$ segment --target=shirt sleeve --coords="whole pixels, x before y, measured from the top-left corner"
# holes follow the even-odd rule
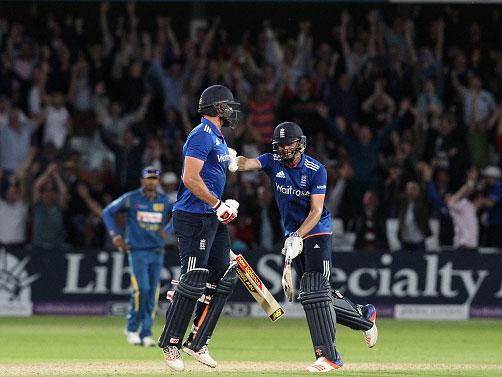
[[[188,142],[186,151],[185,155],[193,157],[206,162],[209,152],[213,149],[213,141],[209,133],[205,132],[198,132],[193,134]]]
[[[268,175],[272,174],[273,158],[273,154],[269,153],[268,153],[258,156],[257,159],[261,165],[261,169]]]
[[[311,182],[311,194],[326,194],[327,174],[326,168],[324,166],[320,166],[322,167],[316,172],[314,174],[313,178]]]
[[[103,220],[107,229],[109,233],[112,238],[116,236],[121,234],[121,231],[116,222],[114,216],[116,213],[124,209],[128,209],[130,204],[130,194],[125,194],[115,200],[107,206],[105,208],[103,211]]]

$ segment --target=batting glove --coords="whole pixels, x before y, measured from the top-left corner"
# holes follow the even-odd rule
[[[296,257],[302,252],[303,248],[303,240],[298,232],[292,232],[285,241],[284,246],[282,250],[282,254],[285,255],[286,259],[290,261]]]
[[[229,161],[228,170],[231,172],[235,172],[238,170],[237,157],[237,153],[234,149],[230,148],[228,148],[229,157],[230,157]]]
[[[239,204],[236,200],[228,199],[224,202],[218,200],[217,204],[212,207],[216,213],[218,220],[224,224],[228,224],[231,221],[237,217]]]

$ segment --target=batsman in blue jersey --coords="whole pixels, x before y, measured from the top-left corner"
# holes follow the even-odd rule
[[[327,181],[327,170],[321,163],[304,153],[306,146],[306,138],[298,124],[291,122],[283,122],[275,128],[273,138],[273,153],[264,154],[253,160],[240,156],[235,159],[238,171],[262,170],[270,177],[272,188],[285,231],[285,244],[282,252],[285,256],[285,267],[283,277],[283,287],[289,300],[293,300],[294,290],[290,270],[291,262],[294,262],[298,275],[301,277],[299,299],[305,311],[313,345],[316,361],[306,369],[312,372],[325,372],[339,368],[344,364],[336,350],[335,336],[337,323],[364,331],[365,341],[369,347],[373,347],[377,341],[376,312],[374,305],[356,305],[336,291],[332,291],[329,281],[331,268],[332,242],[332,222],[331,215],[324,206]]]
[[[152,340],[152,327],[160,286],[160,276],[163,265],[164,255],[164,229],[172,206],[166,196],[157,192],[160,181],[160,171],[153,167],[147,167],[142,171],[141,188],[126,193],[108,205],[103,211],[104,222],[115,245],[120,251],[128,253],[132,289],[128,316],[126,333],[128,342],[135,345],[152,346],[156,343]],[[126,212],[127,220],[124,237],[113,216],[119,212]]]
[[[226,224],[237,216],[238,203],[234,200],[221,201],[226,181],[226,174],[230,159],[229,151],[222,132],[224,126],[235,127],[238,119],[238,105],[229,89],[220,85],[213,85],[204,90],[200,98],[198,111],[203,117],[200,124],[191,131],[183,147],[182,158],[182,180],[173,209],[173,226],[178,242],[181,264],[181,275],[172,295],[170,305],[166,313],[166,322],[158,344],[162,348],[167,365],[174,371],[184,371],[184,364],[179,348],[209,367],[216,367],[216,362],[210,355],[206,348],[227,299],[234,289],[237,279],[235,271],[235,263],[230,264],[230,241]],[[195,318],[191,332],[184,343],[183,338],[195,308]]]

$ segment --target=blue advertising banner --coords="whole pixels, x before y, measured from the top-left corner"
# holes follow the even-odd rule
[[[425,253],[371,253],[354,251],[345,253],[334,253],[331,279],[333,287],[357,303],[374,303],[380,310],[380,315],[401,318],[430,318],[461,319],[473,317],[502,318],[502,253],[451,252]],[[92,315],[123,314],[126,310],[130,285],[127,255],[119,252],[88,249],[78,249],[45,250],[34,248],[24,248],[10,249],[0,248],[0,315],[63,314],[81,314]],[[285,303],[281,285],[282,259],[281,254],[270,254],[251,251],[245,254],[246,258],[279,302]],[[262,315],[247,291],[239,284],[229,302],[226,313],[232,315]],[[180,269],[176,250],[167,250],[162,276],[162,298],[169,288],[171,279],[178,277]],[[302,315],[302,309],[298,305],[288,303],[283,305],[287,315],[295,316]]]

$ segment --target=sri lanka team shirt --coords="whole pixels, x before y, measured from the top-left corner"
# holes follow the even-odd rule
[[[223,136],[216,126],[206,119],[202,118],[201,123],[191,131],[183,147],[182,156],[183,165],[182,172],[183,177],[185,167],[184,166],[185,157],[190,156],[198,159],[204,162],[200,175],[209,190],[216,198],[221,199],[225,187],[226,179],[226,173],[230,158],[227,145]],[[205,214],[214,213],[213,209],[209,205],[198,198],[187,189],[181,181],[173,211],[181,211]]]
[[[103,214],[104,221],[111,237],[122,234],[114,218],[114,214],[123,211],[127,212],[127,220],[125,234],[125,240],[129,247],[132,251],[140,249],[155,249],[162,248],[165,243],[161,236],[160,232],[166,225],[167,218],[171,208],[171,204],[165,195],[157,193],[156,198],[151,200],[147,198],[142,189],[138,189],[126,193],[111,203],[104,209]]]
[[[257,159],[261,165],[262,170],[270,177],[272,188],[281,216],[286,236],[298,229],[307,217],[310,210],[310,196],[313,194],[326,194],[327,174],[326,168],[323,165],[313,158],[304,154],[296,167],[289,167],[280,162],[278,156],[270,153],[261,155]],[[304,238],[311,236],[332,233],[332,228],[331,215],[324,206],[320,220],[315,226]]]

